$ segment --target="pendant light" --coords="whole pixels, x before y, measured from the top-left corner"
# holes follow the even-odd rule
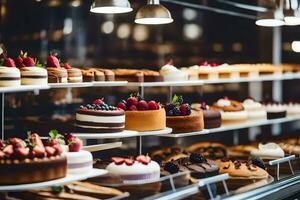
[[[300,19],[299,4],[298,0],[284,0],[284,20],[286,25],[291,26],[300,25]]]
[[[134,9],[132,9],[128,0],[95,0],[92,5],[90,11],[90,12],[94,13],[109,14],[127,13],[132,11]]]
[[[140,24],[151,25],[168,24],[173,22],[175,20],[173,20],[169,11],[167,8],[160,4],[159,0],[148,0],[148,4],[139,9],[136,15],[135,22],[135,23]]]
[[[256,20],[255,24],[259,26],[270,27],[276,27],[285,25],[284,19],[283,8],[283,0],[278,1],[271,1],[274,3],[271,5],[272,9],[259,15]]]

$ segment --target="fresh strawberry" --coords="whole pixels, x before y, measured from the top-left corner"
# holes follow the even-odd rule
[[[6,156],[9,157],[14,153],[13,149],[13,145],[7,145],[5,148],[4,146],[3,153],[5,153]]]
[[[13,145],[14,148],[22,147],[25,148],[27,146],[25,142],[26,141],[21,140],[23,139],[17,138],[10,138],[9,141],[10,144]]]
[[[148,103],[146,101],[142,100],[140,101],[139,101],[137,106],[138,110],[142,111],[147,110],[148,110]]]
[[[125,103],[121,102],[119,104],[118,102],[117,108],[121,109],[125,111],[126,111],[127,108]]]
[[[132,159],[125,158],[127,159],[125,159],[125,163],[128,167],[129,166],[133,165],[135,161]]]
[[[134,105],[137,106],[138,104],[138,99],[135,97],[129,97],[127,100],[127,105],[132,106],[130,105]]]
[[[9,67],[16,67],[14,60],[10,58],[6,58],[4,61],[4,66]]]
[[[68,145],[69,141],[71,141],[75,139],[77,137],[75,136],[71,133],[66,133],[65,136],[65,140]]]
[[[137,161],[141,163],[146,165],[150,163],[151,162],[151,158],[147,155],[148,156],[140,155],[136,158]]]
[[[49,55],[47,61],[47,67],[51,67],[60,68],[60,64],[59,61],[56,56],[52,55]]]
[[[120,165],[124,163],[125,161],[125,159],[120,157],[113,157],[111,158],[112,162],[113,162],[117,165]]]
[[[186,116],[191,114],[191,108],[189,104],[182,104],[180,107],[180,113],[182,116]]]
[[[78,138],[76,138],[74,139],[70,141],[69,142],[69,146],[68,144],[69,148],[69,151],[72,152],[79,152],[81,150],[82,146],[82,141]]]
[[[48,146],[46,146],[45,149],[47,157],[50,157],[55,155],[56,151],[57,150],[52,147]]]
[[[55,149],[55,155],[60,155],[62,152],[61,146],[59,145],[55,145],[51,147]]]
[[[2,151],[0,151],[0,159],[3,159],[5,157],[5,153]]]
[[[0,148],[1,150],[4,146],[5,148],[5,142],[4,141],[0,139]]]
[[[154,101],[150,101],[149,103],[148,101],[148,109],[151,110],[158,110],[159,108],[159,104]]]
[[[49,139],[48,144],[48,146],[53,147],[51,146],[59,145],[59,141],[56,139]]]
[[[66,63],[62,66],[66,69],[72,69],[72,67],[67,63]]]
[[[37,145],[35,146],[34,146],[32,150],[34,151],[35,155],[35,157],[41,158],[45,157],[45,152],[46,154],[44,146],[43,148]]]
[[[27,57],[23,59],[23,64],[28,67],[30,67],[35,66],[35,62],[33,58],[29,57]]]
[[[44,150],[44,145],[39,135],[35,133],[34,133],[30,135],[30,142],[35,145],[40,147],[40,148]]]
[[[93,104],[98,105],[102,104],[104,102],[100,99],[97,99],[93,101]]]
[[[128,109],[130,111],[136,111],[137,109],[138,108],[134,105],[130,105]]]
[[[15,59],[15,63],[18,68],[25,67],[25,65],[23,63],[23,58],[20,56],[19,56]]]
[[[29,148],[19,147],[17,148],[15,148],[14,151],[14,155],[19,158],[26,158],[29,154]]]

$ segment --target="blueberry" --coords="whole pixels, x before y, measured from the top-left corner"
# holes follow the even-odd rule
[[[179,108],[175,107],[174,109],[173,107],[173,115],[175,116],[179,116],[180,115],[180,111]]]

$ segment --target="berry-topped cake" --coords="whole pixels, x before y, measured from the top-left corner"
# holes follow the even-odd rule
[[[147,181],[155,181],[159,179],[160,177],[160,167],[158,163],[154,161],[153,162],[149,156],[140,155],[135,158],[135,159],[131,158],[113,157],[112,158],[112,163],[109,164],[106,168],[110,174],[115,175],[119,175],[125,184],[126,183],[137,183]]]
[[[47,61],[48,80],[49,83],[67,83],[68,81],[68,73],[66,69],[61,67],[60,63],[58,59],[55,55],[49,55]]]
[[[161,108],[160,104],[154,101],[150,101],[148,102],[144,100],[138,95],[134,96],[133,94],[131,97],[118,103],[117,107],[121,109],[125,110],[126,121],[125,122],[125,127],[127,130],[140,131],[155,131],[164,129],[166,126],[166,117],[165,110]]]
[[[20,69],[21,75],[21,84],[24,85],[47,85],[48,81],[48,77],[47,70],[43,68],[42,64],[36,59],[33,58],[27,55],[26,51],[25,54],[22,50],[20,54],[15,60],[16,66]]]
[[[191,108],[197,111],[201,111],[203,112],[204,122],[204,128],[207,129],[217,128],[221,126],[221,113],[217,110],[210,109],[210,107],[203,101],[202,101],[199,103],[192,104]]]
[[[200,131],[204,129],[203,113],[200,111],[191,110],[190,104],[184,103],[182,96],[180,96],[174,95],[172,102],[166,105],[165,108],[167,116],[167,127],[169,127],[173,129],[173,133],[184,133]]]
[[[0,141],[0,185],[13,185],[20,184],[33,183],[47,181],[65,177],[66,175],[67,164],[66,157],[62,154],[62,150],[60,146],[57,142],[48,143],[44,144],[38,134],[34,133],[29,133],[27,139],[23,140],[18,138],[11,138],[5,141]]]
[[[67,70],[68,78],[68,83],[79,83],[83,81],[83,78],[81,70],[76,68],[71,67],[71,65],[67,63],[64,63],[63,66],[63,68]]]
[[[5,55],[1,54],[2,59],[0,59],[0,87],[9,87],[20,86],[21,84],[20,72],[18,68],[17,69],[14,60],[10,58],[7,58]]]
[[[112,106],[107,105],[102,99],[97,99],[91,104],[83,105],[77,110],[76,115],[76,121],[77,131],[89,133],[111,133],[122,132],[125,127],[125,113],[122,109]]]

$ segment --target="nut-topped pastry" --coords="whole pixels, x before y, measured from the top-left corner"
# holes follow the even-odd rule
[[[191,109],[190,105],[188,103],[184,103],[183,100],[182,96],[180,96],[174,95],[172,102],[166,105],[165,108],[167,116],[167,127],[169,127],[173,129],[173,133],[183,133],[194,132],[203,130],[204,126],[203,117],[203,113],[200,111],[196,111]]]
[[[54,55],[49,55],[47,61],[48,80],[48,83],[67,83],[68,81],[68,73],[66,69],[61,67],[58,58]]]
[[[201,101],[199,104],[197,103],[191,105],[191,108],[198,111],[202,111],[203,112],[204,122],[204,128],[207,129],[217,128],[221,126],[221,114],[218,110],[210,109],[210,105],[209,107],[204,101]]]

